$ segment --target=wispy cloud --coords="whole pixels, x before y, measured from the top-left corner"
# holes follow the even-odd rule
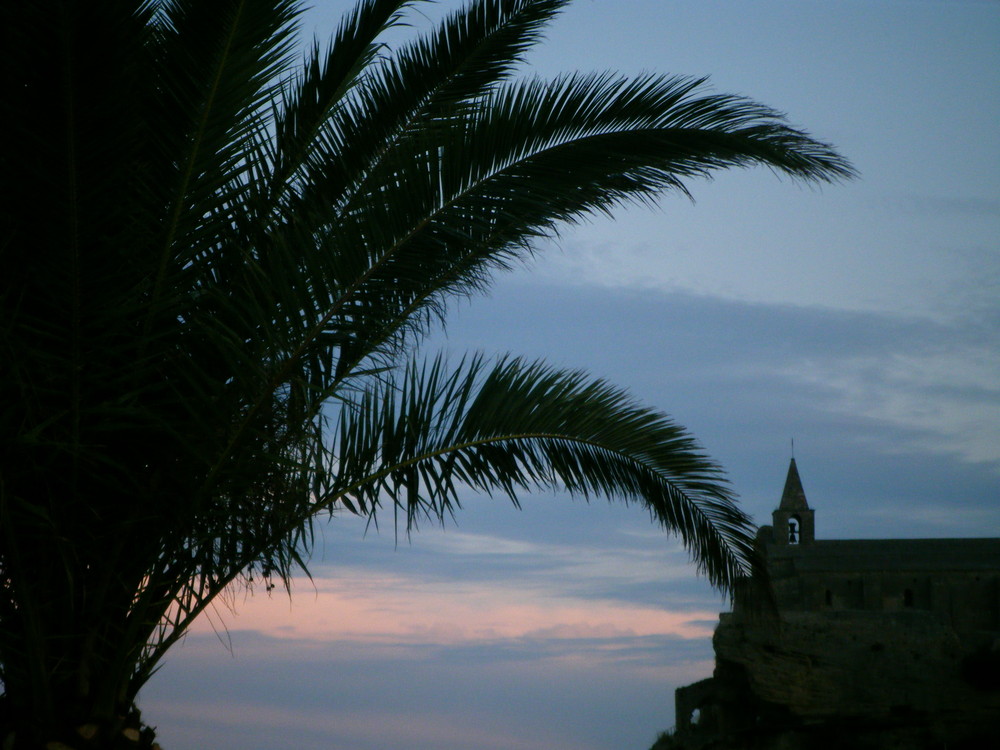
[[[966,461],[994,464],[1000,472],[1000,353],[984,346],[969,346],[957,342],[946,347],[922,351],[915,349],[887,352],[880,356],[862,355],[830,356],[790,363],[775,372],[786,379],[811,386],[825,395],[822,402],[833,413],[859,417],[896,428],[901,439],[894,445],[879,444],[881,450],[955,454]]]
[[[612,600],[563,594],[553,590],[555,582],[522,585],[518,582],[429,581],[404,575],[381,574],[362,568],[345,568],[335,577],[294,580],[292,600],[283,595],[239,597],[229,602],[232,611],[218,613],[228,629],[251,630],[273,637],[305,640],[450,645],[518,640],[607,639],[665,636],[684,638],[706,638],[712,630],[705,625],[716,617],[714,610],[675,611]],[[220,626],[206,617],[195,624],[192,633],[208,633]]]
[[[416,750],[503,748],[615,748],[625,735],[628,748],[649,746],[658,730],[670,725],[671,689],[712,674],[711,651],[706,639],[680,640],[669,637],[517,641],[446,646],[296,640],[243,632],[234,634],[236,648],[232,658],[209,636],[194,634],[167,660],[165,681],[155,681],[143,698],[143,710],[173,728],[161,738],[175,747],[237,747],[265,750],[286,746],[293,736],[297,750],[382,750],[388,746]]]
[[[451,530],[431,535],[419,542],[430,551],[470,561],[461,565],[468,570],[467,575],[474,578],[477,570],[487,570],[477,567],[476,562],[491,563],[491,575],[504,575],[504,565],[515,566],[521,575],[529,579],[560,580],[560,591],[550,591],[551,595],[581,594],[607,584],[611,586],[625,586],[657,582],[690,581],[696,573],[688,554],[677,539],[669,538],[662,529],[653,528],[644,533],[631,528],[608,530],[604,545],[581,543],[535,542],[490,534],[480,534]],[[646,544],[636,545],[628,543],[630,538],[643,540]],[[643,512],[635,508],[636,515]]]
[[[993,270],[980,264],[980,283],[953,297],[953,305],[966,304],[964,315],[937,321],[909,315],[836,310],[783,304],[748,303],[682,293],[630,292],[605,288],[588,289],[586,310],[572,307],[574,295],[555,286],[544,287],[544,295],[511,284],[507,297],[488,300],[492,308],[470,315],[470,323],[479,324],[489,316],[503,320],[511,330],[528,331],[510,346],[569,358],[568,350],[597,363],[601,373],[618,382],[634,382],[667,410],[724,404],[724,414],[707,413],[721,423],[756,418],[774,421],[785,412],[803,418],[851,419],[880,439],[893,430],[899,439],[880,443],[880,450],[923,452],[960,457],[964,461],[1000,464],[1000,302],[994,283],[991,305],[980,304],[989,294]],[[546,328],[534,334],[531,322],[546,318]],[[551,313],[550,306],[571,312]]]

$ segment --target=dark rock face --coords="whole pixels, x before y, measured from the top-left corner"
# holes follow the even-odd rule
[[[1000,689],[984,690],[966,680],[962,667],[964,657],[977,653],[959,639],[955,631],[930,613],[915,612],[887,617],[867,612],[830,614],[826,613],[784,613],[779,624],[764,627],[724,614],[713,640],[717,663],[714,677],[677,691],[678,740],[686,740],[685,748],[753,748],[783,750],[823,747],[886,748],[991,747],[1000,735]]]
[[[1000,657],[989,632],[964,639],[931,612],[886,613],[858,612],[785,612],[778,623],[751,622],[737,615],[723,615],[712,642],[717,656],[714,677],[677,690],[677,747],[771,750],[793,750],[828,747],[874,748],[994,748],[1000,735],[1000,680],[970,680],[970,673],[989,678],[991,665]],[[983,664],[988,668],[975,672],[971,664]]]

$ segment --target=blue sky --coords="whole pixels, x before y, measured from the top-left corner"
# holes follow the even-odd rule
[[[1000,240],[1000,3],[983,1],[750,2],[643,0],[577,0],[553,26],[527,72],[548,75],[577,70],[657,71],[710,77],[714,90],[748,95],[788,113],[791,122],[840,147],[861,172],[860,180],[819,190],[778,179],[767,171],[733,172],[690,185],[696,201],[667,196],[659,210],[631,209],[607,220],[572,228],[524,269],[500,277],[488,296],[455,304],[446,330],[428,343],[429,350],[513,352],[603,376],[674,416],[723,464],[746,509],[765,524],[780,496],[792,440],[819,537],[1000,536]],[[642,510],[547,495],[526,497],[523,510],[471,495],[455,526],[425,529],[396,545],[390,519],[378,535],[346,516],[326,526],[310,567],[315,581],[297,580],[292,596],[238,596],[190,633],[139,699],[168,750],[304,748],[432,750],[642,750],[673,723],[673,689],[711,674],[710,630],[726,603],[700,579],[675,541],[653,528]],[[317,0],[305,28],[326,37],[348,2]]]

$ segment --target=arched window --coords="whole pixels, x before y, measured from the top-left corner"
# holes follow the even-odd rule
[[[905,589],[904,592],[903,601],[904,607],[914,607],[914,594],[912,589]]]
[[[833,599],[831,590],[827,589],[825,592],[825,602],[826,606],[832,606]]]
[[[799,543],[801,535],[800,530],[800,522],[798,516],[794,516],[788,519],[788,543],[793,545]]]

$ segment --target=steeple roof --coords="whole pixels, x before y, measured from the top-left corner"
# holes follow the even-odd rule
[[[779,510],[794,511],[809,510],[809,508],[796,465],[795,459],[792,458],[790,464],[779,508]]]

